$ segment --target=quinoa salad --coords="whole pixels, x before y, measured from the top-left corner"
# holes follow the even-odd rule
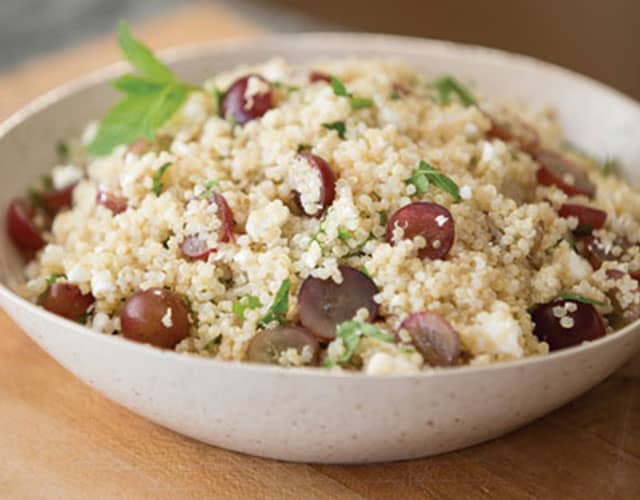
[[[614,161],[595,158],[566,143],[552,109],[537,104],[504,102],[461,77],[422,74],[398,61],[351,59],[320,61],[297,67],[279,59],[220,73],[200,85],[182,82],[121,24],[119,43],[136,71],[112,82],[124,97],[104,118],[88,125],[81,137],[61,141],[52,173],[8,206],[7,225],[10,237],[27,260],[24,282],[15,287],[19,294],[50,311],[99,332],[181,352],[218,359],[360,371],[370,374],[412,373],[443,367],[486,364],[544,354],[605,336],[640,317],[640,196],[616,174]]]

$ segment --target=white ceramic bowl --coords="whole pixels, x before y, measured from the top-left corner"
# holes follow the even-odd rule
[[[627,361],[640,346],[637,324],[595,342],[542,357],[484,367],[464,367],[406,376],[367,376],[359,374],[330,374],[320,369],[307,370],[222,362],[180,355],[93,332],[55,316],[17,297],[6,285],[19,276],[20,260],[0,227],[0,305],[38,344],[78,377],[108,397],[152,421],[207,443],[251,454],[293,461],[336,463],[371,462],[412,458],[449,451],[500,436],[541,416],[586,391]],[[640,105],[601,84],[560,68],[527,58],[486,49],[433,41],[374,35],[334,34],[311,34],[274,37],[169,51],[164,55],[182,77],[196,82],[220,70],[281,55],[295,63],[349,55],[399,58],[430,74],[450,73],[471,78],[488,94],[521,98],[555,105],[569,140],[599,154],[614,154],[623,161],[626,178],[637,182],[640,172],[631,166],[640,163]],[[124,71],[125,65],[119,64],[48,94],[13,116],[0,127],[0,208],[3,214],[8,202],[53,165],[56,140],[78,133],[86,122],[101,116],[117,97],[104,82]]]

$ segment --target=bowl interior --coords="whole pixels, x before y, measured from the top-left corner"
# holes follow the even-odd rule
[[[309,34],[280,36],[222,44],[204,45],[171,50],[163,55],[182,79],[198,82],[217,72],[243,64],[257,63],[273,57],[283,57],[293,63],[309,64],[315,60],[331,58],[358,57],[392,58],[407,62],[426,74],[435,76],[446,73],[473,80],[485,94],[507,99],[521,99],[552,106],[557,109],[560,121],[569,141],[600,157],[614,156],[621,161],[623,175],[632,183],[638,183],[640,170],[635,168],[640,159],[640,106],[630,99],[594,81],[558,67],[531,59],[485,48],[457,45],[444,42],[378,35],[332,34]],[[55,147],[59,139],[79,134],[87,123],[101,116],[119,97],[105,82],[127,70],[125,64],[118,64],[54,91],[25,108],[0,127],[0,156],[3,166],[0,172],[0,209],[4,213],[9,201],[51,168],[55,161]],[[3,216],[0,231],[0,282],[9,285],[20,278],[21,261],[6,237],[5,221]]]

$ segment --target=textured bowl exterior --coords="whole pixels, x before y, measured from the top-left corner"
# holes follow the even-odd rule
[[[91,331],[53,315],[17,297],[7,286],[19,278],[20,260],[7,239],[3,219],[0,236],[0,305],[42,348],[82,380],[116,402],[161,425],[210,444],[255,455],[294,461],[333,463],[362,463],[414,458],[453,450],[500,436],[543,415],[583,393],[618,368],[640,348],[640,327],[637,323],[599,341],[546,356],[492,366],[446,369],[414,375],[384,377],[222,362],[167,352]],[[630,166],[640,161],[640,105],[596,82],[557,67],[530,59],[487,49],[433,41],[375,35],[313,34],[280,36],[167,51],[165,57],[183,78],[197,81],[217,71],[279,55],[297,63],[349,55],[403,59],[429,74],[450,73],[473,79],[488,94],[527,99],[554,105],[570,141],[604,155],[613,154],[622,160],[624,174],[632,183],[640,177]],[[126,69],[121,63],[48,94],[0,125],[0,210],[5,211],[10,199],[47,171],[54,160],[54,145],[60,137],[78,133],[85,123],[102,115],[117,97],[104,82]]]

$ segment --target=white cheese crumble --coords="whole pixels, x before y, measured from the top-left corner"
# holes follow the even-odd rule
[[[74,165],[65,165],[54,167],[52,171],[52,177],[53,185],[56,190],[62,189],[78,182],[83,176],[83,171],[81,168]]]

